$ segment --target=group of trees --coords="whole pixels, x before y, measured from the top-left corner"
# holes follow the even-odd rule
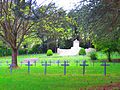
[[[111,61],[111,57],[110,57],[112,52],[115,51],[116,51],[120,52],[120,19],[120,1],[118,0],[82,0],[80,4],[78,5],[76,9],[72,11],[72,16],[73,14],[78,24],[79,30],[77,31],[80,31],[80,35],[81,37],[83,36],[85,42],[87,41],[91,42],[88,44],[91,44],[92,43],[96,49],[105,51],[106,52],[108,56],[108,60]]]
[[[120,1],[118,0],[80,0],[80,4],[76,5],[76,8],[66,13],[66,11],[61,8],[56,7],[54,3],[50,3],[47,5],[42,5],[37,6],[35,1],[31,0],[0,0],[0,39],[5,43],[12,49],[12,63],[14,67],[17,67],[17,52],[21,45],[35,44],[37,44],[33,41],[40,40],[41,47],[45,47],[46,45],[46,50],[50,48],[50,44],[54,44],[54,49],[56,52],[56,49],[59,45],[60,42],[64,44],[65,40],[73,40],[77,38],[77,39],[87,47],[90,47],[94,45],[96,49],[101,50],[108,52],[109,61],[111,61],[110,55],[112,51],[119,51],[120,49],[120,44],[119,46],[120,40],[120,33],[119,35],[120,29]]]
[[[13,67],[17,67],[17,59],[18,49],[19,49],[21,44],[23,44],[22,42],[25,41],[26,38],[33,36],[41,39],[44,45],[47,41],[47,44],[51,43],[51,41],[56,42],[55,44],[57,43],[58,39],[65,37],[68,35],[67,26],[68,28],[67,22],[71,23],[70,22],[70,19],[66,16],[66,12],[61,8],[57,8],[54,3],[50,3],[47,5],[43,5],[37,6],[36,2],[32,0],[0,0],[0,37],[4,43],[5,42],[12,50],[12,63]],[[28,44],[24,42],[24,45],[25,44],[27,45]],[[49,49],[49,44],[48,47]]]

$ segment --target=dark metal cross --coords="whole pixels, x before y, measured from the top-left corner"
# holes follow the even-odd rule
[[[14,65],[10,64],[10,74],[12,74],[12,66]]]
[[[60,60],[56,60],[58,61],[56,62],[59,67],[60,61]]]
[[[66,75],[66,66],[70,66],[69,65],[65,60],[63,65],[62,63],[61,66],[64,66],[64,75]]]
[[[12,74],[12,69],[14,65],[15,64],[9,64],[10,66],[10,74]]]
[[[34,63],[36,67],[36,59],[34,62]]]
[[[106,66],[110,66],[110,64],[107,64],[105,60],[102,65],[101,63],[101,66],[104,66],[104,74],[106,77]]]
[[[50,65],[49,63],[48,65],[46,60],[44,64],[41,65],[46,67],[44,67],[44,74],[46,75],[47,70],[47,66],[51,66]]]
[[[28,61],[28,73],[30,73],[30,61]]]
[[[9,65],[7,60],[6,63],[8,65]]]
[[[87,62],[84,60],[82,65],[81,63],[80,66],[83,66],[83,76],[85,73],[85,67],[89,65],[85,63]]]

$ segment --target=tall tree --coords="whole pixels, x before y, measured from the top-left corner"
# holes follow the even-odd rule
[[[12,51],[12,61],[13,67],[18,67],[17,60],[17,54],[18,48],[19,48],[21,44],[24,39],[24,36],[28,34],[29,34],[31,28],[34,24],[35,21],[37,21],[37,16],[39,16],[39,18],[43,17],[44,15],[39,13],[39,15],[37,10],[36,12],[36,7],[37,9],[35,2],[31,0],[26,0],[28,1],[24,0],[0,0],[0,38],[5,41],[8,46],[11,47]],[[46,10],[47,12],[47,9]]]
[[[68,27],[67,22],[68,24],[69,19],[66,15],[66,12],[61,8],[57,8],[53,2],[51,9],[50,7],[49,9],[45,14],[46,17],[42,18],[40,18],[40,22],[38,24],[37,22],[35,28],[37,28],[37,33],[39,38],[42,39],[43,43],[43,44],[47,44],[48,48],[47,46],[47,50],[49,48],[49,44],[52,43],[56,44],[55,45],[55,49],[57,46],[57,40],[58,40],[63,37],[64,37],[67,32]],[[45,10],[46,6],[45,6],[41,8],[40,11],[43,12]]]
[[[103,49],[107,51],[108,53],[108,60],[111,61],[110,54],[113,51],[119,51],[119,43],[118,43],[120,39],[120,34],[119,36],[120,28],[120,1],[118,0],[83,0],[81,5],[83,5],[78,9],[82,9],[83,7],[87,7],[88,11],[88,13],[86,16],[85,14],[86,20],[84,18],[84,22],[87,26],[88,24],[88,29],[90,30],[90,34],[94,44],[96,47],[96,48],[100,49],[104,50]]]

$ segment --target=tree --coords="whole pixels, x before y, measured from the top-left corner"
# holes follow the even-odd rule
[[[69,19],[66,15],[66,12],[61,8],[57,8],[55,5],[55,3],[53,3],[51,8],[49,8],[49,10],[45,13],[45,17],[44,18],[40,18],[40,22],[38,24],[37,22],[35,28],[37,28],[37,33],[39,38],[42,39],[43,43],[44,44],[42,45],[47,44],[47,49],[49,49],[49,44],[53,43],[55,44],[54,48],[55,46],[55,52],[56,50],[57,44],[60,38],[67,36],[67,31],[68,27],[67,22],[68,24]],[[44,12],[45,8],[47,7],[45,6],[44,6],[39,10],[42,12]]]
[[[77,37],[79,39],[80,43],[83,43],[84,45],[84,47],[89,47],[92,45],[87,45],[87,41],[88,42],[92,41],[90,39],[90,32],[88,28],[88,24],[87,21],[88,21],[86,17],[88,16],[89,11],[88,7],[84,6],[80,8],[78,8],[78,7],[72,10],[68,13],[69,17],[72,17],[73,22],[71,26],[72,30],[73,37]]]
[[[38,12],[40,11],[37,10],[36,3],[34,1],[30,0],[24,1],[26,0],[0,0],[0,38],[4,41],[5,41],[8,46],[12,49],[12,63],[13,67],[18,67],[17,60],[17,52],[20,46],[24,39],[25,35],[28,35],[29,34],[31,30],[30,30],[33,25],[34,25],[38,18],[36,17],[39,16],[39,18],[42,18],[44,15]],[[47,9],[44,11],[48,11],[46,10],[48,9],[50,5],[48,5]]]
[[[83,17],[86,17],[83,22],[87,25],[89,30],[90,30],[90,38],[92,38],[93,44],[97,47],[95,48],[101,49],[107,51],[108,55],[108,60],[111,61],[110,54],[110,53],[114,51],[118,51],[120,50],[119,47],[119,43],[118,43],[120,39],[120,33],[119,35],[120,29],[120,1],[118,0],[83,0],[81,5],[79,5],[80,8],[78,9],[82,9],[83,7],[87,7],[88,11],[88,13]]]

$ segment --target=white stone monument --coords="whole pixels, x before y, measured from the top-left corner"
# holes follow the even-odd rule
[[[77,40],[73,41],[73,47],[70,48],[72,49],[63,49],[57,48],[57,53],[61,56],[67,56],[78,55],[79,53],[79,49],[80,51],[81,47],[79,47],[79,41],[76,39]]]

